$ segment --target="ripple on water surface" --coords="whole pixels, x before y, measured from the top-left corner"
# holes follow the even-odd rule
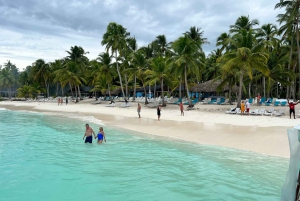
[[[85,121],[91,120],[90,124],[96,131],[101,122],[95,122],[91,117],[84,119],[74,119],[63,116],[58,116],[3,110],[0,114],[0,173],[0,200],[88,200],[206,200],[228,200],[232,201],[251,200],[259,200],[276,201],[280,199],[280,189],[283,184],[288,166],[288,159],[259,155],[253,153],[209,146],[203,146],[186,143],[182,143],[137,136],[129,132],[105,127],[108,141],[102,145],[92,144],[84,144],[82,139]]]

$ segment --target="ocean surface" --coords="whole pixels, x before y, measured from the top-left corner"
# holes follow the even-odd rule
[[[280,201],[280,192],[283,185],[288,167],[288,159],[268,156],[237,150],[179,142],[145,135],[141,135],[119,129],[106,127],[102,122],[92,117],[85,117],[78,115],[43,114],[23,111],[11,111],[0,108],[0,201],[53,201],[82,201],[87,200],[120,201],[124,200],[133,201],[194,201],[221,201]],[[85,123],[89,123],[96,132],[102,124],[107,136],[107,142],[98,146],[95,140],[92,144],[84,144],[82,139],[85,129]]]

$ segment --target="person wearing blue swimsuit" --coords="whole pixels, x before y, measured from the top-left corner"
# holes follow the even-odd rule
[[[95,139],[98,138],[97,141],[99,144],[103,142],[103,138],[106,143],[106,139],[105,134],[103,130],[103,127],[100,127],[99,130],[98,134],[97,135],[96,137],[95,135]]]

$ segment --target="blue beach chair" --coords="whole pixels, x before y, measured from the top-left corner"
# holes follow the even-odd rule
[[[281,104],[281,106],[286,106],[287,102],[286,101],[282,101]]]

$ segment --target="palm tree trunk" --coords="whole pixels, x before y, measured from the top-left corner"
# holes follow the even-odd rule
[[[74,97],[72,87],[70,81],[69,84],[71,92],[72,98]]]
[[[239,83],[239,88],[238,99],[237,108],[240,108],[241,99],[242,93],[243,77],[243,73],[245,72],[241,71],[241,73]]]
[[[166,105],[165,101],[164,100],[164,86],[163,79],[161,79],[161,83],[162,97],[162,106],[165,107]]]
[[[80,100],[82,99],[80,91],[80,89],[79,85],[77,86],[78,92],[78,93]]]
[[[62,97],[64,94],[64,88],[62,84],[61,85]]]
[[[127,74],[125,74],[124,78],[125,76],[125,94],[127,98],[128,96],[128,87]]]
[[[124,100],[126,98],[124,92],[123,88],[122,79],[119,68],[117,58],[117,51],[115,51],[116,62],[117,66],[116,64],[117,68],[117,72],[119,77],[120,85],[122,93]]]
[[[181,100],[182,96],[181,86],[182,82],[182,76],[180,76],[179,90],[179,97]]]
[[[299,82],[298,95],[298,99],[300,99],[300,54],[299,39],[299,27],[298,22],[299,24],[299,19],[297,16],[296,20],[297,18],[296,32],[297,40],[297,44],[298,60],[298,64],[299,70],[298,74],[299,72],[299,76],[298,79],[299,77]],[[295,96],[294,98],[296,98]]]
[[[288,66],[289,71],[291,68],[292,59],[293,49],[293,43],[294,41],[292,36],[291,38],[291,44],[290,49],[291,47],[290,52]],[[291,86],[287,86],[287,89],[286,98],[288,98],[290,93],[291,93]],[[277,83],[277,98],[278,96],[278,81]],[[289,82],[289,77],[288,80]]]
[[[47,93],[47,97],[49,97],[49,89],[47,85],[46,79],[44,77],[45,86]]]
[[[251,82],[249,82],[249,86],[248,93],[250,99],[251,97]]]
[[[156,89],[156,80],[155,82],[153,95],[153,98],[157,98],[155,97]]]
[[[136,94],[136,74],[134,77],[134,91],[133,100],[135,100]]]
[[[185,80],[186,90],[188,98],[189,106],[193,106],[192,105],[189,92],[187,80],[187,68],[186,70],[187,66],[185,64]]]
[[[143,82],[142,82],[144,90],[145,98],[145,104],[148,104],[147,95],[146,88]]]
[[[108,82],[108,91],[110,100],[112,100],[110,89],[110,84]]]
[[[266,97],[266,90],[265,77],[263,75],[263,97],[267,98]]]

